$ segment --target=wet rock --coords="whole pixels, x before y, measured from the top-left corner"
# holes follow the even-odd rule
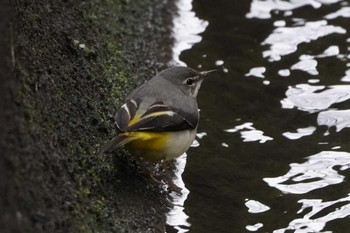
[[[122,151],[111,155],[100,154],[100,146],[114,134],[112,117],[124,97],[137,83],[141,83],[154,75],[171,57],[170,49],[172,42],[170,35],[172,6],[165,1],[96,1],[28,1],[20,0],[12,5],[2,4],[0,8],[8,14],[0,14],[0,29],[6,37],[2,38],[5,52],[0,64],[7,64],[0,69],[5,76],[1,81],[1,109],[0,174],[1,209],[0,226],[3,232],[164,232],[166,204],[165,195],[157,185],[138,173],[132,158]]]

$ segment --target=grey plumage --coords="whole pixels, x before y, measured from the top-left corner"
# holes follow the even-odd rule
[[[103,147],[103,151],[107,152],[111,152],[135,140],[146,140],[141,138],[140,134],[136,137],[134,133],[148,132],[157,133],[165,132],[169,133],[173,132],[174,138],[171,140],[176,140],[175,135],[183,135],[184,138],[188,138],[183,144],[177,145],[179,149],[171,148],[170,144],[165,145],[168,151],[164,151],[164,155],[158,155],[154,157],[155,151],[150,152],[154,158],[165,158],[169,159],[180,155],[189,147],[193,140],[198,125],[199,119],[198,105],[196,99],[202,80],[210,72],[199,72],[190,68],[184,67],[172,67],[163,71],[146,83],[138,87],[127,96],[125,104],[118,110],[114,117],[116,125],[118,129],[118,135],[109,142]],[[147,154],[145,150],[143,154]]]

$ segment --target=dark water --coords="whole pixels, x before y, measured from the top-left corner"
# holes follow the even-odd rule
[[[209,22],[200,42],[181,54],[180,59],[190,67],[205,70],[216,68],[222,71],[204,83],[198,98],[201,111],[201,119],[198,133],[207,133],[199,140],[200,146],[188,150],[187,165],[182,176],[189,193],[184,205],[184,212],[188,217],[188,226],[178,226],[181,232],[305,232],[350,232],[350,76],[350,5],[347,1],[327,0],[252,0],[193,0],[193,10],[199,18]],[[178,232],[173,227],[169,227],[168,232]]]

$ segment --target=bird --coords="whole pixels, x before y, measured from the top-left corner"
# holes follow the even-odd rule
[[[125,102],[116,113],[114,117],[116,128],[116,136],[106,143],[101,150],[105,153],[111,153],[124,146],[131,154],[143,160],[154,162],[161,162],[165,163],[180,156],[188,150],[195,138],[199,121],[199,111],[196,98],[203,80],[212,74],[215,70],[204,71],[200,72],[191,68],[183,66],[175,66],[166,69],[160,72],[154,77],[144,84],[136,88],[126,97]]]

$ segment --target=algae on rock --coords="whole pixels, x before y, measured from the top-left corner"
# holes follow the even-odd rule
[[[20,0],[10,6],[13,13],[11,23],[13,29],[12,38],[15,57],[15,70],[10,79],[3,80],[5,89],[3,101],[8,101],[4,114],[10,115],[6,120],[3,131],[7,132],[1,144],[3,155],[5,187],[1,194],[5,203],[1,220],[2,232],[145,232],[164,231],[165,196],[159,189],[137,174],[132,162],[121,152],[111,155],[100,154],[100,149],[103,143],[113,135],[113,116],[126,94],[136,85],[153,76],[171,57],[170,49],[172,42],[170,30],[172,5],[166,1],[159,0],[128,1],[124,0],[88,1],[60,1],[46,0],[32,1]]]

